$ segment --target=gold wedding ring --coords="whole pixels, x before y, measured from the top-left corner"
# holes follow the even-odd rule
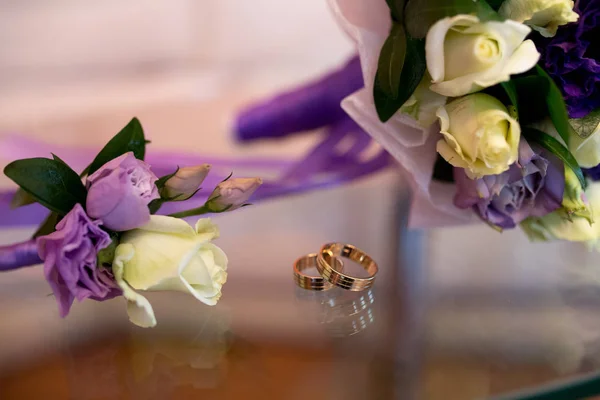
[[[334,286],[322,277],[318,277],[306,275],[301,271],[313,267],[317,267],[317,254],[309,254],[300,258],[294,262],[293,270],[294,274],[294,280],[298,286],[304,289],[316,291],[322,291],[331,289]],[[343,270],[343,265],[341,261],[337,259],[334,259],[335,265],[339,270]]]
[[[316,266],[325,281],[342,288],[352,291],[360,291],[369,288],[373,285],[378,268],[377,263],[367,254],[361,250],[351,245],[338,243],[330,243],[323,246],[317,256]],[[370,277],[364,278],[354,277],[343,273],[332,266],[336,263],[339,257],[344,257],[356,262],[362,266],[367,272]]]

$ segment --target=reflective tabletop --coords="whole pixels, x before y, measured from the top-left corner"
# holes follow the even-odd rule
[[[221,303],[210,308],[181,293],[152,293],[148,296],[156,311],[158,327],[144,330],[128,323],[123,299],[77,303],[66,320],[58,318],[56,305],[39,267],[0,276],[0,307],[3,317],[0,327],[0,399],[182,399],[186,398],[245,399],[483,399],[582,374],[595,368],[595,326],[598,292],[589,278],[565,278],[566,265],[578,260],[581,272],[595,260],[581,249],[563,245],[542,245],[543,256],[532,259],[530,245],[520,245],[522,238],[508,233],[495,242],[497,233],[471,227],[423,231],[405,229],[410,192],[394,172],[342,188],[259,204],[240,213],[216,217],[223,235],[218,243],[230,256],[230,272]],[[332,240],[355,244],[370,254],[380,265],[374,287],[358,293],[336,288],[321,293],[297,288],[292,275],[292,261]],[[290,210],[313,205],[316,211],[294,225],[289,217]],[[362,206],[365,192],[387,187],[373,203],[376,213]],[[28,228],[2,232],[4,242],[30,234]],[[345,209],[322,200],[337,197],[356,200]],[[503,250],[485,246],[500,244]]]

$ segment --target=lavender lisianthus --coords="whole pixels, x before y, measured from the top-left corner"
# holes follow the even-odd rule
[[[580,16],[578,21],[559,28],[556,35],[552,39],[547,39],[540,36],[535,38],[536,46],[542,55],[540,63],[550,74],[563,92],[570,116],[575,119],[583,117],[593,110],[600,107],[600,0],[577,0],[574,9]]]
[[[160,197],[155,183],[158,178],[150,169],[149,165],[143,161],[136,159],[133,153],[129,152],[108,162],[90,176],[87,181],[88,191],[86,209],[90,217],[101,220],[106,228],[116,231],[125,231],[137,228],[149,221],[150,215],[148,205],[151,201]]]
[[[111,242],[109,235],[100,228],[101,222],[90,219],[86,214],[81,205],[77,204],[56,226],[56,231],[37,239],[38,252],[40,257],[44,262],[44,274],[52,289],[58,303],[61,317],[66,317],[75,298],[79,301],[89,298],[100,301],[115,297],[122,293],[109,270],[97,264],[97,255],[99,251],[107,247]]]
[[[561,162],[552,155],[546,154],[536,147],[536,151],[522,138],[519,148],[519,160],[511,166],[509,170],[497,175],[488,175],[476,180],[470,180],[461,168],[454,168],[454,175],[457,187],[454,203],[458,208],[466,209],[471,208],[485,221],[495,226],[505,229],[512,228],[529,216],[543,216],[557,209],[561,206],[565,184],[564,168]]]

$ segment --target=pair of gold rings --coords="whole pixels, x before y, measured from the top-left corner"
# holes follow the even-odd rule
[[[318,254],[309,254],[296,260],[293,267],[294,271],[294,277],[296,284],[300,287],[308,290],[321,291],[328,290],[335,286],[352,291],[361,291],[369,288],[373,285],[378,269],[377,263],[367,254],[363,251],[349,244],[334,243],[330,243],[323,246]],[[356,277],[343,273],[344,266],[340,258],[346,258],[358,263],[369,273],[367,278]],[[316,267],[321,276],[317,277],[306,275],[303,271],[311,267]]]

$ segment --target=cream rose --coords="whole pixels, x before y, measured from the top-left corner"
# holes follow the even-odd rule
[[[221,289],[227,278],[227,257],[222,250],[209,241],[219,236],[218,228],[208,219],[199,219],[194,229],[181,219],[154,215],[148,224],[123,234],[120,243],[116,249],[113,264],[113,272],[116,280],[128,302],[128,312],[131,322],[142,327],[151,327],[157,324],[151,305],[145,297],[135,291],[179,291],[189,293],[202,302],[208,305],[215,305],[221,296]]]
[[[437,143],[437,151],[444,159],[455,167],[464,168],[467,175],[472,179],[479,178],[485,175],[499,174],[508,169],[510,165],[517,160],[521,129],[517,121],[509,115],[505,106],[497,99],[481,92],[456,99],[445,106],[438,109],[437,115],[441,125],[441,132],[444,138]]]
[[[559,26],[572,22],[576,22],[580,16],[573,10],[574,2],[570,0],[505,0],[498,11],[502,17],[526,24],[546,37],[551,37],[555,35]]]
[[[509,20],[502,22],[492,21],[481,23],[477,17],[470,15],[458,15],[440,20],[431,27],[426,38],[426,57],[427,67],[432,79],[431,90],[448,97],[456,97],[478,91],[482,89],[510,79],[510,75],[524,72],[535,66],[540,56],[532,40],[524,40],[532,30],[525,25]]]

